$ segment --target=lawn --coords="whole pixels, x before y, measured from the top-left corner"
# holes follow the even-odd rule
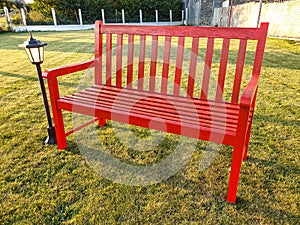
[[[145,186],[131,186],[118,183],[99,175],[86,161],[78,146],[74,134],[68,138],[68,149],[59,152],[55,146],[42,146],[42,142],[46,137],[46,121],[35,69],[29,62],[24,51],[17,46],[29,36],[25,33],[0,33],[0,104],[1,108],[0,123],[0,224],[299,224],[300,212],[299,174],[300,124],[300,45],[292,41],[268,39],[260,83],[249,150],[249,159],[243,162],[236,206],[225,202],[232,148],[225,146],[219,146],[219,151],[211,164],[203,170],[199,169],[199,163],[205,152],[207,143],[199,141],[194,152],[186,165],[174,175],[161,182]],[[93,57],[93,31],[80,31],[76,32],[38,32],[34,35],[39,39],[47,42],[45,60],[42,66],[44,70],[59,66],[85,61]],[[112,154],[131,164],[150,164],[168,156],[171,152],[174,136],[170,137],[154,151],[140,153],[134,150],[122,148],[114,134],[114,128],[110,122],[107,126],[96,130],[103,142],[110,147]],[[80,81],[80,74],[63,79],[61,84],[67,92],[75,89]],[[72,123],[72,115],[66,115],[67,124]]]

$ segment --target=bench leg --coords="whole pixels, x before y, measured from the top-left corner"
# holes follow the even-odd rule
[[[53,116],[55,125],[56,135],[58,149],[60,149],[62,150],[67,148],[66,137],[64,126],[64,124],[62,112],[60,109],[57,109],[53,110]]]
[[[247,160],[248,150],[250,138],[251,131],[252,125],[252,117],[248,127],[246,135],[245,145],[244,148],[243,159],[244,161]]]
[[[239,179],[241,166],[242,162],[243,150],[243,143],[242,146],[235,146],[232,155],[232,162],[230,174],[228,189],[227,197],[226,200],[227,202],[236,203],[236,197],[238,186]]]
[[[100,118],[98,118],[98,126],[100,126],[101,127],[106,125],[106,119]]]
[[[246,141],[246,137],[248,133],[247,131],[249,131],[248,127],[248,121],[249,109],[245,108],[241,108],[239,114],[238,124],[238,128],[236,134],[233,152],[232,155],[232,161],[230,174],[228,187],[228,191],[226,200],[227,202],[236,203],[236,196],[237,192],[241,166],[243,157],[244,155],[244,150]]]
[[[52,109],[53,118],[55,127],[56,136],[58,149],[66,149],[67,147],[66,138],[66,134],[64,129],[64,125],[62,111],[57,106],[57,100],[59,99],[59,95],[58,82],[56,78],[57,77],[48,79],[48,85],[51,103]]]
[[[256,90],[254,98],[252,105],[252,115],[250,121],[248,125],[246,136],[244,151],[243,156],[243,160],[247,160],[248,150],[249,145],[250,137],[252,126],[252,125],[254,114],[255,103],[257,94],[257,90]]]

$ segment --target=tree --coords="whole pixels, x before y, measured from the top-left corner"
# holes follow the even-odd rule
[[[51,17],[51,8],[55,8],[56,6],[56,0],[35,0],[31,5],[31,7],[32,9],[41,13],[46,17]]]
[[[20,8],[24,7],[24,4],[21,2],[16,0],[14,1],[4,0],[0,0],[0,4],[1,6],[0,8],[7,7],[9,10],[15,8],[21,9]]]
[[[101,9],[105,9],[105,16],[109,22],[115,21],[115,12],[116,8],[120,13],[123,8],[125,11],[127,21],[133,21],[139,18],[139,9],[143,9],[143,19],[148,20],[155,21],[155,9],[159,10],[159,14],[160,20],[164,18],[167,19],[169,18],[169,10],[172,9],[174,13],[173,16],[174,20],[176,19],[180,20],[181,12],[181,0],[162,0],[158,1],[148,0],[71,0],[35,0],[31,7],[35,10],[41,13],[46,17],[51,17],[51,8],[55,8],[57,18],[61,23],[65,23],[69,21],[73,21],[76,20],[77,11],[79,8],[82,10],[83,18],[84,22],[91,23],[98,19],[101,19]]]

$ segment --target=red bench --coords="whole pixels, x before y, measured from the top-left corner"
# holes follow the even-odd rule
[[[104,25],[98,20],[95,25],[95,59],[87,62],[46,71],[43,75],[48,81],[50,95],[58,145],[59,150],[67,148],[66,137],[82,127],[98,120],[100,125],[104,125],[106,119],[158,130],[222,144],[233,146],[232,161],[228,190],[227,201],[235,203],[242,158],[246,160],[258,84],[262,63],[268,27],[268,23],[262,23],[260,28],[233,28],[177,26],[138,26]],[[60,96],[57,77],[84,70],[94,68],[94,85],[72,95]],[[94,116],[95,119],[66,133],[64,126],[62,110]],[[245,87],[241,90],[242,77],[247,49],[248,42],[257,47],[250,67],[248,58],[247,65],[250,69],[250,79]],[[230,96],[224,96],[228,60],[235,65],[232,71]],[[212,79],[212,71],[217,71],[216,86],[213,91],[213,97],[208,98]],[[229,56],[231,44],[236,41],[235,50],[236,56],[233,61]],[[216,49],[216,42],[222,42],[220,49]],[[201,58],[204,62],[201,68]],[[187,55],[188,60],[184,61]],[[225,97],[230,100],[225,101]]]

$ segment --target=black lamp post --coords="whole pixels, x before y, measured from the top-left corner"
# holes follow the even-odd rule
[[[49,106],[45,89],[44,81],[43,81],[41,68],[40,64],[43,63],[44,59],[44,47],[48,44],[40,41],[33,38],[31,32],[30,34],[30,38],[22,44],[18,46],[26,49],[25,50],[32,64],[36,65],[38,76],[39,81],[44,103],[48,124],[48,135],[47,139],[42,143],[50,145],[56,144],[56,138],[55,129],[53,125],[52,126],[52,121],[49,109]]]

